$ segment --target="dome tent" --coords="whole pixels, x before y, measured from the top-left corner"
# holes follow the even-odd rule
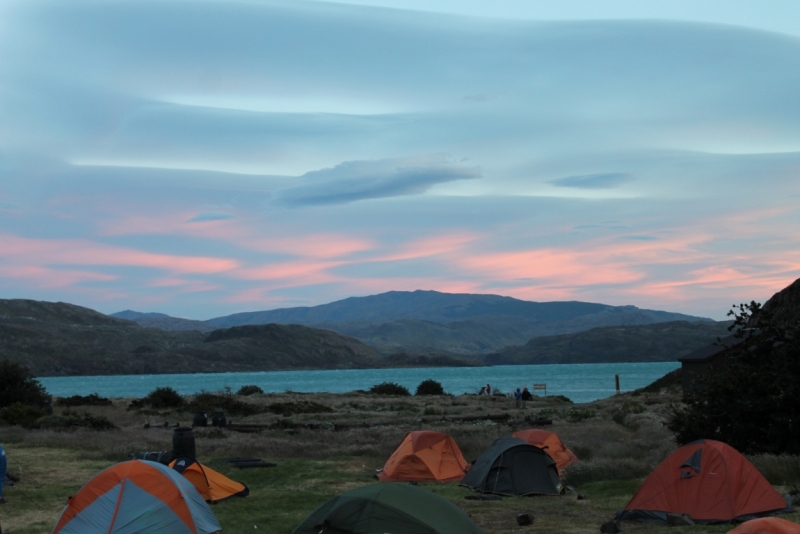
[[[207,502],[216,503],[234,497],[245,497],[249,495],[249,490],[246,485],[232,480],[218,472],[202,464],[193,458],[185,457],[179,457],[171,462],[169,466],[189,480]]]
[[[529,429],[516,432],[511,436],[521,439],[534,446],[543,449],[555,462],[560,475],[563,469],[571,463],[579,461],[578,459],[564,444],[556,433],[540,429]]]
[[[461,480],[466,472],[467,463],[454,439],[446,434],[430,431],[412,431],[406,435],[377,476],[382,481],[442,481]]]
[[[647,478],[623,511],[617,513],[617,519],[650,522],[666,522],[668,514],[685,514],[697,523],[725,523],[735,521],[743,521],[757,517],[787,511],[787,504],[757,469],[737,451],[723,442],[708,440],[699,440],[679,448],[664,460]]]
[[[292,534],[317,534],[322,531],[332,534],[361,534],[390,532],[396,534],[484,534],[482,530],[459,508],[447,500],[427,490],[411,485],[396,483],[381,483],[358,488],[328,500],[313,512],[294,530]]]
[[[530,495],[534,494],[551,495],[560,495],[563,490],[555,462],[544,450],[533,446],[520,439],[512,437],[504,437],[498,439],[479,457],[463,479],[461,484],[479,492],[506,495]]]
[[[150,534],[209,534],[221,531],[221,527],[211,510],[191,483],[175,471],[159,463],[139,460],[133,460],[117,464],[104,470],[90,480],[69,500],[54,529],[52,534],[85,534],[91,532],[102,532],[112,534],[133,533],[138,532]]]
[[[800,524],[774,517],[764,517],[746,521],[727,533],[728,534],[800,534]]]

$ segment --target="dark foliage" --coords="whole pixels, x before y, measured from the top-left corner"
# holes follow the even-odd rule
[[[735,317],[733,328],[742,342],[726,350],[727,365],[698,380],[695,390],[688,395],[685,408],[674,407],[672,415],[667,425],[674,433],[678,442],[683,444],[702,438],[724,441],[743,453],[800,454],[800,333],[797,322],[775,321],[770,311],[764,309],[756,302],[736,306],[729,314]]]
[[[329,413],[334,412],[332,407],[312,401],[301,401],[298,402],[274,403],[267,406],[267,409],[270,413],[281,414],[285,416],[289,416],[293,414],[312,413]]]
[[[108,406],[113,404],[111,400],[105,397],[101,397],[96,393],[92,393],[92,394],[85,396],[78,395],[57,399],[55,404],[59,406],[71,407],[78,406]]]
[[[17,402],[4,407],[0,411],[0,424],[20,426],[30,429],[36,427],[36,420],[46,415],[44,411],[40,408]]]
[[[16,403],[21,403],[29,406],[42,408],[50,402],[50,397],[45,389],[26,366],[17,363],[6,360],[0,362],[0,408],[9,406]]]
[[[265,409],[257,405],[241,401],[230,395],[223,395],[208,393],[200,393],[195,396],[194,399],[185,406],[185,411],[195,412],[206,411],[204,412],[223,411],[228,415],[239,416],[247,416],[262,413]]]
[[[35,426],[38,428],[56,430],[67,430],[81,427],[99,431],[114,430],[119,428],[104,416],[95,416],[88,413],[80,414],[76,411],[67,410],[60,415],[54,415],[43,417],[37,420]]]
[[[248,396],[254,394],[262,394],[265,392],[259,386],[255,385],[244,385],[237,391],[237,395]]]
[[[127,409],[144,409],[148,408],[156,410],[179,408],[184,407],[185,400],[177,391],[170,387],[158,387],[143,398],[132,401]]]
[[[404,386],[391,382],[385,382],[371,386],[369,392],[371,393],[381,395],[410,396],[409,390]]]
[[[418,385],[416,390],[415,395],[419,396],[426,395],[443,395],[444,393],[443,386],[438,382],[432,379],[428,379],[423,381]]]

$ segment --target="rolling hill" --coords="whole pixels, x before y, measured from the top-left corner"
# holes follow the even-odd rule
[[[297,325],[265,325],[219,329],[209,334],[193,331],[169,332],[153,328],[145,328],[131,321],[110,317],[89,309],[65,303],[16,300],[0,300],[0,358],[25,363],[37,376],[221,372],[290,369],[320,369],[386,367],[389,363],[376,350],[354,339],[329,331]]]
[[[533,338],[526,345],[509,347],[491,354],[483,355],[482,360],[491,365],[571,363],[600,363],[672,361],[729,334],[727,328],[732,322],[696,322],[676,321],[646,325],[603,327],[577,333]]]
[[[200,321],[173,318],[159,314],[143,314],[133,319],[142,325],[169,330],[192,330],[207,331],[217,328],[271,323],[298,324],[323,328],[356,338],[386,354],[397,352],[433,352],[456,355],[490,353],[511,345],[520,345],[535,337],[577,332],[603,326],[642,325],[674,321],[710,321],[706,319],[677,313],[643,309],[632,306],[617,306],[573,301],[567,302],[532,302],[494,295],[440,293],[435,291],[391,292],[365,297],[354,297],[324,305],[242,313]],[[125,311],[113,315],[119,317],[137,312]]]

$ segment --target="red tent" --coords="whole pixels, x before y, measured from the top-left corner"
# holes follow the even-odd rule
[[[455,441],[448,435],[432,431],[412,431],[407,434],[377,476],[382,481],[441,481],[462,480],[468,465]]]
[[[748,521],[729,531],[727,534],[800,534],[800,524],[773,517],[761,518]]]
[[[667,514],[686,514],[698,523],[715,523],[746,519],[783,511],[787,508],[787,504],[757,469],[736,450],[721,441],[699,440],[678,449],[663,461],[648,477],[622,512],[617,515],[618,519],[625,519],[652,522],[666,521]]]

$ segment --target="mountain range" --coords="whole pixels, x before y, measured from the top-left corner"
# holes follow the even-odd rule
[[[535,303],[488,295],[451,295],[434,292],[393,292],[372,297],[348,299],[330,305],[233,315],[208,321],[191,321],[157,313],[121,312],[112,317],[77,305],[18,299],[0,301],[0,358],[24,363],[38,376],[69,375],[186,373],[310,369],[378,368],[509,364],[641,361],[668,361],[715,340],[726,324],[679,314],[579,302]],[[313,326],[301,324],[239,324],[266,320],[318,322]],[[334,327],[355,337],[332,331]]]
[[[143,326],[171,330],[196,330],[206,332],[225,327],[265,324],[298,324],[330,330],[356,338],[386,354],[401,352],[427,353],[432,352],[455,355],[489,354],[508,346],[526,344],[531,338],[578,332],[604,326],[643,325],[676,321],[711,321],[704,318],[670,312],[575,301],[555,302],[531,302],[498,295],[454,294],[420,290],[411,292],[394,291],[366,297],[353,297],[323,305],[241,313],[199,321],[175,318],[159,313],[142,313],[127,310],[111,316],[132,320]]]

